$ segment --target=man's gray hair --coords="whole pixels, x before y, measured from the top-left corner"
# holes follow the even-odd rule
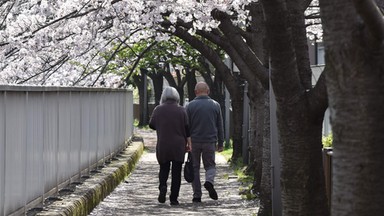
[[[167,100],[175,100],[178,104],[180,101],[180,97],[178,92],[174,87],[168,86],[164,88],[161,97],[160,104],[162,104]]]

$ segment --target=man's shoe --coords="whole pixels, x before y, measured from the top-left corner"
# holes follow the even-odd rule
[[[201,198],[193,198],[192,201],[194,203],[201,203]]]
[[[166,197],[167,187],[165,186],[163,186],[159,188],[160,192],[158,197],[158,201],[161,203],[165,203],[166,199]]]
[[[213,184],[209,182],[205,182],[204,185],[205,188],[209,193],[210,198],[214,200],[217,200],[218,198],[217,192],[215,190],[213,185],[211,185]]]
[[[172,205],[179,205],[179,202],[176,200],[171,200],[170,203]]]

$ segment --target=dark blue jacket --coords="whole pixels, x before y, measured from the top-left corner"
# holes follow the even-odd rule
[[[224,137],[223,132],[223,123],[221,111],[220,104],[208,96],[198,96],[187,104],[186,108],[188,116],[189,122],[190,133],[192,141],[192,146],[194,142],[201,143],[218,142],[218,146],[221,147],[223,146]]]

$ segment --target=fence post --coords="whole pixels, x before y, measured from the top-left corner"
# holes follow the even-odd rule
[[[5,124],[0,124],[0,159],[3,160],[0,164],[0,215],[5,215],[5,210],[4,206],[5,200],[5,161],[6,141],[5,133],[6,125],[6,105],[5,107],[6,99],[6,92],[5,92],[1,94],[0,95],[0,108],[1,106],[0,112],[1,110],[0,117],[0,122],[2,122]]]
[[[332,191],[332,155],[333,153],[332,148],[324,148],[323,151],[323,159],[324,173],[325,179],[326,193],[328,201],[328,205],[330,206],[331,205]]]

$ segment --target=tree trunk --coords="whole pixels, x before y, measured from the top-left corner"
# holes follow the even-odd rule
[[[186,76],[187,82],[188,100],[189,101],[193,100],[195,98],[195,94],[194,89],[197,82],[196,79],[196,72],[193,68],[191,71],[188,67],[187,70]]]
[[[264,126],[265,128],[264,119],[265,115],[264,100],[264,96],[255,96],[256,91],[252,91],[251,88],[249,93],[250,97],[250,138],[249,142],[250,162],[248,169],[253,172],[254,178],[253,190],[257,192],[260,192],[261,179],[263,170],[262,169],[263,166],[262,161],[263,146]]]
[[[277,112],[279,139],[281,145],[280,149],[281,161],[281,177],[282,193],[283,215],[328,215],[328,209],[325,189],[325,185],[321,153],[322,147],[321,139],[322,137],[322,121],[318,122],[313,122],[310,114],[306,108],[299,102],[297,105],[289,104],[281,104],[277,107],[281,108]]]
[[[231,160],[234,162],[238,162],[236,161],[241,158],[242,154],[242,124],[239,124],[242,122],[243,118],[243,107],[242,94],[240,91],[238,96],[231,94],[232,102],[232,111],[233,125],[232,123],[233,129],[233,152]]]
[[[356,7],[353,1],[340,0],[336,5],[333,1],[323,0],[321,6],[324,33],[324,40],[326,51],[326,63],[329,68],[326,72],[333,137],[333,157],[332,198],[331,211],[332,215],[348,216],[371,215],[383,215],[384,209],[384,144],[384,84],[383,80],[384,68],[384,55],[382,43],[383,39],[383,25],[382,14],[374,5],[374,1],[355,1]]]
[[[211,94],[212,94],[212,98],[213,98],[220,104],[222,112],[222,114],[224,114],[225,106],[224,84],[221,78],[219,73],[216,70],[215,77],[215,78],[213,82],[213,90]],[[224,121],[224,117],[223,115],[223,119]]]
[[[184,103],[184,90],[185,80],[182,81],[181,74],[180,70],[178,69],[176,69],[175,72],[176,72],[177,86],[174,86],[177,90],[179,94],[180,98],[180,104],[183,105]]]
[[[280,144],[281,170],[281,192],[283,215],[288,216],[324,216],[329,215],[325,186],[322,158],[322,121],[326,106],[326,93],[323,81],[317,83],[314,89],[307,87],[310,69],[302,66],[301,61],[309,60],[300,52],[307,53],[306,47],[300,42],[296,42],[295,39],[299,40],[303,37],[296,35],[304,32],[300,28],[305,29],[303,12],[301,5],[302,1],[290,1],[287,7],[288,2],[283,0],[262,0],[265,15],[267,34],[269,42],[271,77],[272,86],[276,96],[277,112],[278,140]]]
[[[270,114],[269,109],[270,111],[269,100],[269,91],[266,91],[264,98],[265,98],[264,103],[264,117],[263,121],[264,125],[264,129],[260,131],[262,131],[263,135],[262,158],[262,175],[260,189],[260,208],[257,216],[272,216],[272,204],[271,189],[272,191],[271,182],[271,153],[270,130]]]
[[[204,80],[208,85],[210,89],[210,97],[215,100],[219,102],[222,107],[224,106],[224,100],[222,83],[223,83],[221,79],[218,77],[220,77],[220,73],[216,70],[215,73],[212,72],[208,63],[204,62],[203,62],[206,72],[200,72],[201,76],[205,79]]]
[[[169,63],[167,63],[166,68],[166,69],[163,74],[169,85],[173,87],[178,91],[180,98],[180,104],[183,105],[184,101],[184,90],[185,80],[183,81],[181,81],[181,75],[179,70],[176,70],[176,75],[177,83],[171,72]]]
[[[135,84],[138,88],[139,96],[139,103],[140,111],[138,127],[139,126],[141,127],[147,125],[148,121],[146,120],[148,119],[145,112],[144,111],[145,109],[148,110],[148,101],[145,101],[144,85],[143,76],[144,75],[141,74],[137,75],[133,75],[132,77]]]
[[[154,88],[155,102],[155,106],[159,105],[163,88],[163,74],[160,72],[156,72],[154,73],[148,73],[148,75],[152,80]]]

